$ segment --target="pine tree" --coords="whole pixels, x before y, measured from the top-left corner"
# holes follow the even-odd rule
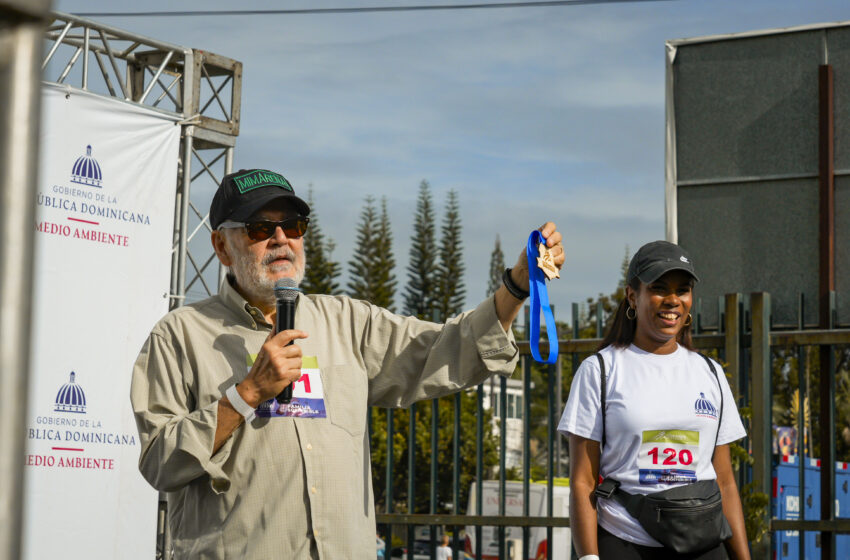
[[[305,274],[301,286],[302,290],[306,293],[319,294],[333,294],[338,293],[339,285],[336,281],[340,274],[340,266],[338,262],[332,261],[331,256],[336,244],[330,239],[325,239],[320,227],[313,197],[313,189],[311,184],[308,191],[308,203],[311,209],[310,222],[307,232],[304,236],[304,247],[306,258]]]
[[[382,196],[381,211],[375,242],[376,251],[373,257],[374,275],[373,303],[392,311],[394,307],[395,292],[397,281],[394,273],[395,263],[392,247],[392,234],[387,207],[387,198]]]
[[[368,196],[365,201],[357,231],[357,240],[354,257],[349,262],[350,280],[347,286],[349,295],[355,298],[365,300],[382,307],[392,310],[396,283],[394,272],[395,263],[392,251],[392,235],[385,196],[382,200],[380,218],[377,214],[373,196]]]
[[[437,252],[434,221],[433,204],[429,183],[424,179],[420,184],[416,212],[414,219],[414,232],[411,237],[410,258],[408,266],[408,283],[404,299],[405,314],[413,315],[423,319],[432,320],[435,309],[434,302],[437,287],[436,282],[435,257]]]
[[[504,256],[501,248],[499,235],[497,233],[494,250],[491,254],[490,265],[489,278],[486,296],[490,296],[498,290],[502,283],[502,275],[505,269]]]
[[[630,259],[628,246],[626,246],[624,256],[621,262],[621,275],[614,293],[607,295],[600,293],[596,299],[592,298],[587,298],[586,302],[587,308],[587,315],[581,326],[582,331],[581,336],[590,338],[596,336],[596,326],[597,305],[601,303],[601,319],[603,323],[603,332],[606,331],[620,302],[625,296],[625,292],[627,276]]]
[[[465,289],[463,280],[464,268],[461,241],[462,241],[460,215],[458,196],[456,191],[452,190],[448,194],[445,213],[442,226],[440,248],[439,252],[440,260],[437,270],[437,297],[436,306],[440,319],[444,321],[462,311],[465,298]]]
[[[357,228],[356,245],[353,258],[349,261],[350,279],[347,286],[349,295],[354,298],[373,302],[374,295],[372,285],[374,280],[372,272],[376,250],[375,241],[377,234],[376,230],[378,226],[375,206],[373,197],[367,196],[360,217],[360,221]]]

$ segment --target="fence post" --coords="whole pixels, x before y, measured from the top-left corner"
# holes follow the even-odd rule
[[[753,480],[756,485],[755,490],[770,496],[772,492],[771,455],[771,366],[770,333],[771,299],[769,293],[759,292],[751,294],[752,331],[751,360],[752,419],[750,439],[753,458]],[[769,532],[761,542],[753,546],[753,554],[755,558],[768,558],[772,536]]]
[[[732,293],[725,296],[725,323],[724,327],[725,343],[725,360],[728,365],[728,370],[731,374],[731,386],[736,397],[740,399],[741,389],[740,381],[741,375],[741,305],[742,295],[739,293]]]

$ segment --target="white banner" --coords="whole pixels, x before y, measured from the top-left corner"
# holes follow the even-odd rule
[[[36,237],[33,327],[25,480],[24,558],[154,559],[157,494],[138,473],[139,441],[129,401],[130,374],[135,358],[152,325],[167,311],[171,260],[171,247],[180,129],[172,118],[136,105],[64,87],[44,85]]]

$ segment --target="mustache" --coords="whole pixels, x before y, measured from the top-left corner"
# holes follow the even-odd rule
[[[271,253],[265,256],[262,261],[262,265],[267,265],[280,258],[284,258],[288,260],[293,263],[295,262],[296,256],[294,251],[287,247],[284,247]]]

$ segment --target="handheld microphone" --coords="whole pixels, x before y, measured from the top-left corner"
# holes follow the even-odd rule
[[[277,332],[294,328],[294,323],[297,299],[300,292],[297,282],[291,278],[280,278],[275,284],[274,290],[276,301],[276,307],[277,311],[276,324]],[[275,398],[279,404],[286,404],[290,402],[292,398],[293,388],[293,383],[289,383]],[[289,344],[294,343],[290,340]]]

